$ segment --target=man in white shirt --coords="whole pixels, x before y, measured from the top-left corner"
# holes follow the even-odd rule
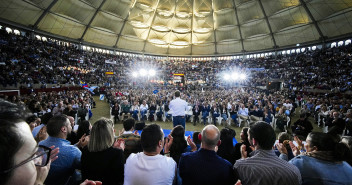
[[[186,120],[185,118],[185,114],[188,107],[187,104],[188,103],[184,100],[180,99],[180,91],[176,91],[175,94],[175,99],[171,101],[169,107],[172,113],[173,119],[173,126],[182,125],[184,129],[185,127]]]
[[[292,103],[290,103],[290,100],[285,100],[287,101],[283,104],[284,108],[285,106],[287,110],[291,111],[293,107]]]
[[[162,130],[160,126],[155,124],[151,124],[144,128],[141,134],[141,143],[143,151],[136,154],[132,153],[128,158],[125,165],[124,180],[124,185],[139,185],[143,184],[152,185],[172,185],[174,181],[176,173],[176,162],[170,157],[160,155],[160,153],[163,149],[164,143],[164,135]],[[172,144],[173,139],[170,135],[165,143],[165,150],[164,148],[165,155],[169,155],[169,149]]]

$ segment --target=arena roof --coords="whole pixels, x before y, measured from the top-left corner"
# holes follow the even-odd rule
[[[299,44],[319,42],[329,38],[334,38],[352,34],[352,0],[0,0],[0,20],[16,23],[35,30],[72,39],[86,43],[90,43],[118,50],[160,55],[227,55],[239,53],[275,49],[292,46]]]

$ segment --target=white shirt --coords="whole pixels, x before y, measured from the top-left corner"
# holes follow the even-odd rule
[[[148,104],[144,105],[145,104],[141,104],[140,107],[140,111],[148,110]]]
[[[239,115],[248,116],[248,111],[249,113],[248,108],[243,108],[245,109],[239,108],[238,113]]]
[[[154,156],[147,156],[142,152],[136,153],[138,154],[131,153],[126,162],[125,166],[124,181],[124,185],[172,185],[173,181],[175,177],[176,164],[174,160],[170,157],[163,156],[159,154]]]
[[[131,108],[132,111],[136,110],[139,111],[139,106],[137,105],[133,105]]]
[[[175,99],[170,102],[169,107],[172,112],[172,116],[185,116],[185,112],[187,111],[188,106],[187,102],[183,100],[178,97],[178,98]]]
[[[291,103],[284,103],[283,106],[287,108],[285,109],[292,110],[293,106]]]

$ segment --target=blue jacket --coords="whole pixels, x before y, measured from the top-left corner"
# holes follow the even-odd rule
[[[302,185],[323,185],[321,184],[328,185],[352,185],[352,167],[348,163],[344,162],[338,163],[334,163],[317,159],[309,156],[300,155],[296,157],[289,161],[289,163],[293,164],[300,170],[302,178]]]

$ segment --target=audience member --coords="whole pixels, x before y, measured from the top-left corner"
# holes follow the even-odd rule
[[[232,165],[234,164],[236,160],[235,153],[235,148],[233,144],[233,140],[236,135],[236,131],[230,128],[226,127],[220,131],[220,137],[221,143],[218,147],[217,155],[218,155],[224,159],[225,159],[231,163]]]
[[[199,131],[195,131],[195,133],[194,131],[192,136],[193,144],[194,142],[197,148],[197,150],[200,149],[201,143],[201,142],[198,136],[200,133]]]
[[[53,147],[48,148],[42,146],[38,146],[32,135],[28,125],[24,120],[31,115],[26,108],[0,99],[0,158],[1,156],[0,165],[0,185],[20,185],[43,184],[48,174],[51,163],[57,159],[57,153],[59,152],[59,148],[53,149]]]
[[[346,185],[352,183],[352,168],[347,162],[343,162],[351,155],[349,148],[345,144],[341,143],[339,136],[324,133],[312,132],[307,136],[305,148],[306,152],[305,152],[300,155],[300,151],[291,143],[292,152],[297,156],[289,161],[289,162],[297,167],[301,173],[302,177],[302,185],[319,184],[342,184]]]
[[[247,153],[251,153],[252,151],[251,144],[249,143],[248,136],[248,129],[250,128],[246,127],[243,127],[240,134],[240,142],[236,143],[235,148],[234,159],[235,161],[241,158],[242,157],[241,154],[241,146],[244,145],[246,146],[246,149]]]
[[[89,136],[92,128],[92,126],[90,122],[86,120],[84,120],[80,122],[79,125],[78,129],[77,130],[77,138],[82,138],[85,134],[85,136]]]
[[[171,156],[178,165],[179,161],[179,160],[182,154],[186,152],[190,152],[191,151],[191,147],[187,145],[187,142],[185,138],[185,131],[182,125],[177,125],[172,129],[171,133],[172,139],[173,137],[173,142],[169,150],[170,152],[170,158]]]
[[[234,170],[236,175],[241,181],[243,185],[279,185],[283,184],[288,185],[297,185],[301,184],[301,175],[299,171],[296,167],[277,157],[272,149],[276,139],[275,131],[271,126],[264,122],[258,122],[252,125],[248,131],[248,140],[255,150],[249,154],[250,157],[248,157],[248,153],[245,149],[247,147],[243,144],[241,148],[242,159],[236,161],[234,166]]]
[[[212,125],[207,125],[202,131],[199,135],[201,142],[201,149],[195,152],[184,153],[181,157],[179,163],[179,173],[182,180],[182,184],[186,185],[203,184],[201,185],[226,184],[233,185],[235,182],[231,163],[224,159],[220,157],[216,154],[216,147],[221,144],[220,136],[220,132],[216,126]]]
[[[281,153],[279,150],[280,149],[284,146],[287,152],[288,160],[290,160],[295,157],[294,156],[291,148],[289,144],[289,143],[291,140],[291,138],[289,134],[285,132],[282,132],[278,134],[278,143],[276,145],[275,150],[274,150],[277,156],[279,157]],[[278,148],[277,145],[280,145]]]
[[[42,116],[41,120],[41,124],[35,127],[32,132],[34,138],[35,137],[36,137],[38,133],[43,127],[47,125],[48,121],[54,116],[50,113],[46,113]]]
[[[293,133],[297,135],[300,135],[306,138],[308,134],[309,133],[313,130],[313,126],[312,125],[306,116],[306,114],[300,114],[300,116],[298,120],[291,126],[292,132]]]
[[[169,153],[169,149],[172,144],[173,139],[169,135],[168,140],[164,141],[164,135],[162,130],[160,126],[155,124],[151,124],[144,128],[141,134],[141,143],[143,151],[136,154],[132,153],[126,161],[125,168],[124,185],[152,184],[155,185],[172,185],[175,179],[176,171],[176,163],[172,158],[160,155],[160,153],[163,149],[164,144],[165,142],[165,147],[164,152],[167,156]]]
[[[50,119],[47,125],[47,130],[49,137],[45,140],[38,143],[44,146],[49,147],[53,145],[60,148],[60,152],[58,155],[58,160],[55,160],[52,164],[47,178],[44,183],[48,185],[53,185],[72,184],[77,182],[75,174],[75,169],[80,169],[81,165],[81,152],[76,146],[70,145],[70,142],[66,140],[68,135],[72,130],[71,123],[66,115],[58,115]]]
[[[123,121],[123,131],[118,138],[120,139],[120,138],[124,140],[125,143],[124,156],[127,160],[131,153],[135,153],[141,152],[143,151],[141,145],[141,138],[138,134],[138,132],[134,132],[135,126],[135,121],[133,118],[129,118]]]
[[[114,146],[119,146],[120,148],[121,144],[114,143],[115,140],[114,135],[114,125],[112,121],[106,118],[101,118],[93,124],[93,125],[88,145],[82,151],[82,156],[81,158],[82,166],[81,170],[82,174],[82,179],[92,179],[101,181],[104,185],[108,185],[123,184],[125,158],[122,150]]]

